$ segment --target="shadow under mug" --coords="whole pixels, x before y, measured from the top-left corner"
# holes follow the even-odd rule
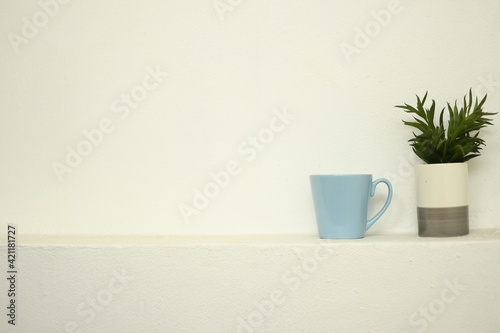
[[[366,232],[382,215],[386,210],[391,202],[393,190],[389,180],[382,178],[372,181],[372,175],[368,174],[354,174],[352,175],[310,175],[310,181],[319,235],[321,239],[342,239],[363,238]],[[369,198],[374,196],[376,187],[380,183],[385,183],[388,188],[388,197],[382,209],[372,218],[368,220],[367,218]]]

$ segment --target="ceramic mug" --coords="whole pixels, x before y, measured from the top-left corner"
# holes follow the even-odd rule
[[[366,232],[382,215],[386,210],[391,202],[393,190],[389,180],[382,178],[372,181],[372,174],[353,174],[351,175],[310,175],[310,181],[317,224],[320,238],[325,239],[340,239],[363,238]],[[367,218],[369,198],[374,196],[376,187],[380,183],[385,183],[388,188],[388,196],[383,207],[375,216],[368,220]]]

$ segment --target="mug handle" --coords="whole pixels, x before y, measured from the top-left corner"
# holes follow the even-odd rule
[[[370,197],[373,197],[375,193],[376,186],[380,183],[384,183],[387,185],[388,189],[388,197],[383,207],[382,208],[374,217],[367,221],[366,229],[364,230],[368,230],[382,215],[385,212],[389,205],[392,199],[393,189],[391,184],[390,181],[384,178],[382,178],[375,180],[372,184],[370,193]]]

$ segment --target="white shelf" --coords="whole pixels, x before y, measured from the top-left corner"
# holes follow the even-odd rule
[[[276,235],[203,235],[186,236],[182,235],[164,236],[132,235],[19,235],[18,246],[36,246],[41,245],[64,246],[76,246],[95,245],[99,246],[124,245],[142,245],[188,246],[211,245],[266,245],[270,246],[291,245],[299,245],[303,246],[320,244],[329,245],[339,244],[361,246],[377,244],[397,244],[402,243],[425,244],[456,244],[500,241],[500,229],[480,229],[471,231],[469,235],[459,237],[437,238],[418,237],[414,234],[367,235],[364,239],[340,240],[336,239],[328,240],[319,239],[316,235],[286,235],[282,234]]]

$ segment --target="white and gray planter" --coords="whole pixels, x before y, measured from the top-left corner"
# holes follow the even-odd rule
[[[469,233],[468,194],[468,169],[466,163],[446,163],[442,164],[416,165],[418,232],[419,236],[424,237],[447,237],[467,235]]]

